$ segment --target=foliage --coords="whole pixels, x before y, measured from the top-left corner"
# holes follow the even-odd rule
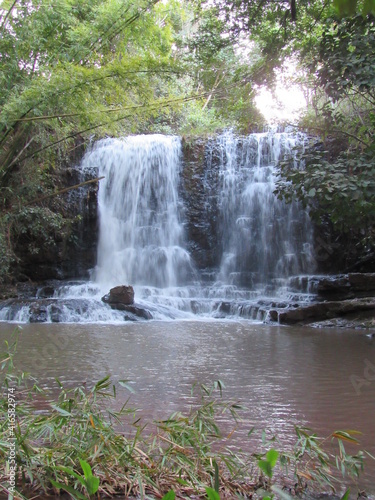
[[[201,385],[199,398],[186,413],[177,412],[165,420],[156,421],[156,431],[146,430],[137,417],[137,410],[129,407],[127,401],[121,409],[116,411],[109,409],[118,391],[107,376],[89,388],[83,385],[68,390],[59,382],[59,394],[47,394],[28,375],[15,372],[13,361],[18,338],[6,346],[6,351],[1,359],[2,380],[2,396],[0,402],[0,455],[6,459],[9,451],[9,423],[7,389],[11,388],[17,395],[17,424],[15,428],[17,472],[17,489],[34,496],[66,490],[73,498],[85,498],[98,492],[113,495],[120,492],[126,496],[153,495],[171,500],[177,496],[190,499],[193,495],[203,495],[216,500],[221,495],[252,495],[256,491],[260,496],[272,498],[276,492],[280,498],[289,498],[281,487],[294,484],[295,493],[302,492],[308,482],[329,485],[334,491],[334,483],[338,481],[341,486],[343,481],[334,477],[332,471],[335,467],[341,475],[357,477],[363,466],[363,455],[359,452],[353,456],[344,451],[343,441],[357,443],[354,431],[337,431],[322,440],[308,429],[296,427],[297,441],[293,451],[276,451],[274,447],[277,440],[274,436],[270,442],[264,441],[265,452],[246,453],[227,447],[228,440],[240,423],[238,412],[242,409],[237,403],[221,401],[221,394],[224,388],[222,382],[216,381],[211,388]],[[233,418],[234,427],[228,436],[221,431],[217,419],[228,412]],[[290,479],[281,481],[274,472],[277,460]],[[338,442],[338,455],[333,455],[331,447],[323,447],[332,440]],[[7,475],[4,469],[1,478],[1,488],[7,493]]]
[[[14,247],[22,245],[27,252],[31,254],[36,254],[40,252],[42,248],[47,251],[55,249],[57,241],[63,237],[67,238],[69,235],[69,229],[66,224],[66,221],[61,214],[55,213],[46,208],[40,207],[23,207],[16,215],[10,214],[5,218],[12,227],[12,233],[14,240]]]
[[[321,148],[311,147],[299,156],[305,167],[295,170],[293,160],[282,163],[276,193],[287,201],[297,197],[309,210],[317,225],[331,233],[331,238],[345,242],[345,250],[341,250],[343,262],[350,267],[374,254],[375,243],[374,216],[375,212],[374,155],[374,128],[375,84],[373,67],[374,17],[370,15],[347,18],[327,18],[324,22],[315,48],[311,47],[302,54],[305,67],[316,77],[313,103],[314,111],[303,118],[302,125],[313,134],[322,138],[323,144]]]
[[[298,198],[305,206],[309,206],[311,216],[319,223],[328,223],[332,225],[333,231],[346,236],[348,240],[354,239],[361,248],[362,255],[370,252],[375,242],[375,233],[373,223],[375,215],[375,162],[372,153],[363,153],[359,155],[341,155],[333,161],[328,161],[325,154],[316,151],[303,153],[300,157],[304,162],[304,167],[300,169],[295,168],[294,161],[285,162],[282,166],[282,175],[277,184],[276,193],[287,201]]]
[[[278,459],[279,455],[279,454],[276,450],[272,449],[270,449],[266,454],[265,458],[263,459],[258,460],[258,465],[260,469],[265,475],[271,479],[273,475],[273,471]]]
[[[0,225],[0,278],[0,282],[3,282],[9,280],[11,275],[11,268],[15,258],[14,254],[7,238],[7,228],[2,226],[1,222]]]
[[[365,17],[357,16],[338,20],[332,20],[331,24],[327,24],[322,34],[317,60],[319,84],[323,87],[328,96],[336,101],[350,92],[355,91],[362,93],[369,93],[374,99],[375,77],[375,72],[373,64],[373,49],[375,42],[375,17],[371,16]],[[319,63],[325,62],[324,67]]]

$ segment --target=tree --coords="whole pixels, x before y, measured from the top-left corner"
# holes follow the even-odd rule
[[[0,222],[0,244],[4,250],[3,277],[9,270],[10,260],[17,261],[14,250],[17,239],[24,238],[31,251],[36,252],[43,246],[53,245],[55,237],[68,237],[71,222],[64,217],[64,208],[59,198],[51,198],[37,210],[26,205],[42,195],[59,189],[56,168],[76,145],[77,137],[82,141],[92,133],[102,134],[125,133],[142,129],[161,110],[181,105],[185,94],[169,92],[182,67],[173,54],[173,32],[178,14],[174,8],[178,2],[160,3],[156,0],[127,0],[85,1],[53,0],[47,3],[37,0],[16,0],[1,3],[0,36],[0,208],[3,215]]]
[[[375,262],[375,229],[374,225],[375,207],[375,148],[374,144],[375,124],[375,75],[373,65],[373,50],[375,39],[375,18],[370,15],[365,17],[360,15],[348,18],[332,18],[326,22],[316,49],[306,61],[306,67],[315,75],[316,95],[314,116],[306,116],[303,123],[308,129],[323,139],[321,150],[310,149],[302,155],[305,165],[303,170],[294,170],[289,161],[285,163],[278,186],[278,194],[288,200],[296,197],[309,207],[313,217],[322,230],[341,243],[341,255],[336,258],[349,268],[360,261]]]

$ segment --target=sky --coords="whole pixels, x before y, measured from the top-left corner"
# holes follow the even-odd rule
[[[300,114],[307,106],[306,98],[302,88],[296,81],[296,76],[298,79],[298,72],[295,63],[290,59],[277,74],[275,91],[273,93],[265,87],[259,87],[255,101],[258,108],[269,124],[276,124],[279,122],[295,122],[298,118]]]

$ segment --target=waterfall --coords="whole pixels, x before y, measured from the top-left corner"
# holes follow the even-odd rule
[[[117,139],[106,139],[98,142],[89,155],[85,158],[83,168],[88,168],[92,163],[99,167],[99,175],[104,177],[100,184],[98,201],[99,223],[98,259],[93,278],[104,287],[127,283],[134,285],[148,285],[161,288],[181,285],[187,283],[193,272],[190,256],[184,247],[184,233],[181,221],[182,208],[177,193],[181,166],[181,144],[179,138],[159,135],[144,135]]]
[[[222,255],[218,279],[223,282],[254,288],[267,285],[277,289],[279,279],[313,271],[314,261],[312,251],[312,227],[307,213],[297,201],[287,205],[276,197],[274,193],[279,160],[286,154],[291,155],[296,144],[302,138],[286,133],[273,133],[253,134],[245,138],[239,138],[229,131],[219,137],[213,146],[219,159],[219,194],[218,205],[219,211],[218,232],[222,241]],[[210,157],[214,154],[211,148]]]
[[[287,154],[293,154],[293,148],[301,138],[285,133],[253,134],[247,137],[238,137],[229,131],[218,137],[208,140],[195,159],[182,158],[182,145],[179,137],[158,135],[145,135],[100,140],[85,154],[80,167],[84,174],[103,177],[99,185],[97,206],[98,224],[97,261],[91,272],[91,281],[66,282],[44,286],[26,300],[11,299],[0,306],[0,321],[65,322],[122,322],[128,320],[142,320],[151,316],[155,319],[207,317],[241,317],[263,321],[275,303],[285,308],[289,302],[311,301],[311,295],[295,286],[287,287],[290,276],[312,273],[314,264],[311,225],[307,212],[297,203],[286,204],[277,199],[274,193],[279,161]],[[100,299],[116,285],[132,285],[135,290],[136,307],[131,310],[113,310]],[[91,231],[95,239],[96,226],[87,225],[85,234]],[[83,260],[85,247],[81,246]]]

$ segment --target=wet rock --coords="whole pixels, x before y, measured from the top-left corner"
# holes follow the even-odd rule
[[[127,286],[123,285],[121,286],[117,286],[111,289],[110,289],[109,293],[102,297],[102,301],[109,304],[113,308],[122,310],[121,306],[134,304],[134,290],[132,286]]]
[[[221,239],[218,234],[218,223],[217,218],[218,212],[219,160],[210,162],[209,166],[207,162],[207,139],[198,139],[193,141],[183,141],[183,167],[179,192],[184,204],[185,226],[188,249],[198,269],[213,268],[220,264],[221,246]]]
[[[217,310],[219,313],[230,314],[231,310],[231,303],[229,302],[221,302]]]
[[[132,286],[128,286],[122,285],[123,286],[118,286],[111,289],[108,294],[102,297],[102,301],[106,303],[113,309],[121,311],[125,311],[124,319],[127,321],[136,321],[140,319],[148,320],[153,319],[153,317],[150,311],[144,308],[134,304],[134,290]]]
[[[48,318],[48,315],[47,306],[43,304],[35,303],[30,305],[29,312],[29,322],[32,323],[42,323],[47,322]]]
[[[278,320],[278,316],[279,314],[277,310],[271,309],[268,316],[269,320],[273,322],[277,322]]]
[[[319,298],[323,299],[332,300],[344,300],[350,298],[354,298],[354,294],[349,282],[347,275],[340,275],[336,276],[330,276],[323,278],[319,279],[316,285],[315,289],[317,294]]]
[[[153,319],[151,312],[147,309],[134,305],[129,305],[118,303],[113,304],[109,304],[111,308],[116,310],[125,311],[127,314],[124,315],[124,319],[128,321],[136,321],[140,319],[150,320]]]
[[[33,298],[36,296],[38,288],[37,284],[30,282],[21,282],[16,285],[17,294],[16,294],[18,298]]]
[[[306,324],[344,316],[365,311],[375,314],[375,298],[370,297],[368,298],[355,299],[339,301],[328,301],[289,309],[278,312],[278,321],[282,324],[294,324],[299,323]]]
[[[375,296],[375,273],[350,273],[348,274],[330,276],[315,276],[309,278],[309,290],[317,294],[318,300],[344,300],[354,298],[360,298],[368,296]]]
[[[349,273],[348,276],[348,280],[352,289],[357,292],[367,291],[375,292],[375,273]]]
[[[150,320],[154,318],[153,317],[150,311],[144,308],[138,306],[130,305],[128,306],[124,305],[122,309],[119,309],[125,311],[129,313],[124,315],[124,319],[130,321],[136,321],[140,319]]]

